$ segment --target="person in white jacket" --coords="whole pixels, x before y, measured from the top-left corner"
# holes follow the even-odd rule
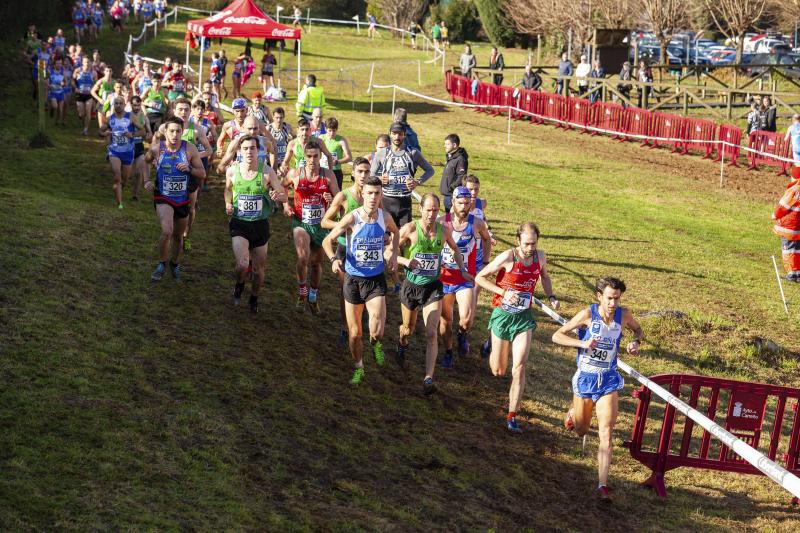
[[[588,90],[589,85],[588,78],[592,68],[585,54],[581,55],[580,62],[577,66],[575,71],[575,75],[577,79],[578,88],[579,94],[584,95]]]

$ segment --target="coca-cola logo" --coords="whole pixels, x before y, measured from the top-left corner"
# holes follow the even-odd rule
[[[294,30],[290,28],[285,29],[281,29],[275,28],[272,31],[271,36],[276,37],[293,37],[294,35]]]
[[[231,10],[227,10],[218,13],[207,18],[208,21],[215,22],[222,19],[223,18],[232,14],[234,12]]]
[[[253,16],[249,16],[245,17],[228,17],[223,20],[224,23],[229,24],[247,24],[266,25],[267,23],[266,19]]]
[[[213,27],[208,29],[208,33],[209,35],[213,35],[224,36],[231,35],[232,31],[232,27],[228,27],[214,28]]]

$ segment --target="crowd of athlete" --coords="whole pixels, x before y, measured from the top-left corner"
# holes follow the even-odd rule
[[[279,211],[291,219],[291,237],[296,251],[297,309],[321,314],[320,289],[326,257],[339,285],[340,342],[348,346],[354,365],[350,381],[355,387],[365,379],[365,336],[376,365],[385,365],[384,340],[387,316],[387,296],[396,295],[402,318],[392,356],[405,370],[420,312],[425,336],[422,389],[425,396],[435,393],[434,374],[437,366],[448,369],[470,354],[470,332],[475,322],[479,290],[492,292],[488,336],[479,349],[494,376],[511,375],[506,426],[510,432],[521,432],[517,412],[525,390],[526,367],[536,323],[532,308],[536,286],[540,284],[551,307],[560,308],[547,267],[547,256],[539,246],[540,230],[532,221],[519,225],[514,246],[493,254],[497,242],[489,228],[487,200],[480,197],[480,178],[468,174],[444,197],[428,192],[420,197],[415,190],[433,176],[434,169],[423,156],[416,139],[407,139],[408,125],[397,121],[376,138],[375,151],[365,157],[354,156],[336,118],[324,119],[321,107],[290,125],[282,108],[268,109],[258,93],[232,100],[232,119],[224,121],[215,84],[194,85],[179,63],[167,60],[156,68],[137,56],[117,78],[96,52],[91,57],[57,44],[36,46],[30,58],[47,62],[48,99],[57,123],[65,123],[66,87],[72,88],[84,134],[90,133],[92,113],[96,113],[99,135],[106,138],[115,202],[122,210],[124,189],[130,182],[134,201],[142,189],[152,193],[160,230],[157,265],[150,278],[159,283],[168,270],[176,281],[181,278],[181,255],[187,248],[196,212],[198,190],[208,190],[209,173],[214,170],[224,182],[224,202],[235,261],[232,303],[239,305],[250,280],[248,309],[257,314],[266,268],[271,216]],[[612,433],[617,414],[618,394],[624,384],[616,365],[624,328],[634,332],[626,351],[637,354],[643,332],[629,311],[619,304],[626,284],[615,278],[600,278],[595,289],[597,302],[581,311],[551,337],[554,343],[577,348],[577,369],[572,381],[574,399],[564,425],[584,436],[596,409],[600,440],[598,463],[601,497],[606,497]],[[351,180],[346,183],[343,168],[352,164]],[[363,333],[362,316],[367,310],[368,336]],[[445,150],[458,136],[447,135]],[[440,339],[445,354],[439,359]]]

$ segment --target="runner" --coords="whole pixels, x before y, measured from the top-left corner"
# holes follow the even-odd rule
[[[292,216],[293,235],[297,259],[298,298],[296,304],[296,308],[302,308],[307,301],[312,314],[319,314],[318,292],[321,280],[322,242],[328,232],[322,228],[321,223],[324,214],[333,198],[339,191],[336,185],[335,177],[331,171],[320,167],[321,143],[315,140],[309,140],[304,146],[304,165],[289,179],[294,189],[293,210],[287,202],[284,206],[284,213],[288,216]]]
[[[285,117],[285,110],[281,107],[277,107],[273,112],[272,117],[272,121],[268,126],[268,131],[276,141],[276,148],[275,169],[280,168],[284,160],[288,147],[289,143],[294,137],[294,133],[290,125],[284,121]]]
[[[143,110],[141,97],[137,96],[132,96],[130,103],[130,114],[133,124],[146,132],[144,136],[133,136],[134,150],[132,196],[133,201],[139,201],[139,188],[141,183],[147,178],[148,170],[144,160],[145,151],[144,144],[145,138],[149,143],[152,138],[152,132],[149,121]]]
[[[310,127],[311,133],[313,137],[319,138],[326,133],[326,126],[323,120],[323,113],[321,108],[314,108],[311,114]]]
[[[274,87],[274,68],[277,64],[277,60],[271,50],[271,47],[267,47],[266,52],[262,59],[261,73],[259,79],[262,85],[262,93],[267,94],[268,87]]]
[[[635,336],[626,347],[627,353],[634,355],[638,354],[643,336],[642,329],[630,310],[621,306],[621,296],[626,290],[625,282],[611,276],[597,279],[595,289],[598,302],[582,310],[552,335],[553,342],[560,345],[577,348],[577,370],[572,379],[573,401],[564,423],[567,429],[575,429],[580,436],[584,436],[590,428],[593,408],[597,410],[599,446],[597,459],[599,482],[598,489],[600,498],[605,499],[609,498],[608,485],[608,474],[612,456],[612,437],[618,411],[618,396],[625,384],[617,369],[617,357],[624,328],[631,330]],[[576,339],[568,334],[577,330],[580,338]]]
[[[84,32],[86,16],[86,12],[80,2],[75,2],[72,11],[72,18],[75,35],[75,39],[78,44],[80,42]]]
[[[154,73],[152,76],[152,86],[146,89],[142,97],[143,103],[147,116],[151,131],[157,131],[164,120],[168,105],[167,100],[162,91],[162,79],[160,74]]]
[[[396,355],[397,364],[403,367],[410,337],[415,332],[417,318],[421,307],[426,333],[426,354],[425,377],[423,381],[423,392],[427,395],[436,391],[433,378],[438,352],[437,330],[439,326],[442,311],[443,285],[440,279],[442,257],[445,244],[451,250],[454,261],[466,280],[474,283],[474,277],[467,272],[458,246],[454,239],[453,230],[437,221],[440,207],[440,199],[435,194],[427,193],[420,200],[420,221],[407,223],[400,229],[400,244],[409,243],[405,257],[399,258],[399,263],[407,268],[406,276],[400,294],[402,318]]]
[[[494,375],[500,377],[506,374],[510,354],[512,361],[512,377],[509,395],[508,415],[506,422],[509,431],[521,432],[516,419],[517,411],[526,384],[526,366],[532,338],[536,325],[531,305],[535,287],[539,279],[552,307],[557,310],[560,305],[552,292],[552,285],[547,268],[545,252],[537,248],[540,233],[538,227],[531,221],[519,226],[516,234],[517,246],[500,254],[476,276],[477,285],[495,294],[492,301],[493,310],[489,323],[492,336],[492,350],[490,358],[490,367]],[[491,275],[496,275],[496,283],[489,280]]]
[[[244,121],[247,115],[247,101],[243,98],[235,98],[231,105],[234,118],[223,125],[219,136],[217,140],[217,154],[221,159],[225,154],[225,150],[224,145],[226,140],[230,139],[232,140],[239,136],[244,130]]]
[[[66,111],[65,90],[66,86],[70,81],[62,60],[59,56],[55,56],[53,63],[53,67],[49,70],[48,77],[48,99],[50,106],[50,113],[51,117],[55,117],[55,124],[66,125]]]
[[[439,329],[445,348],[445,355],[442,361],[443,368],[451,368],[453,364],[453,334],[454,306],[457,301],[459,312],[459,322],[457,334],[459,356],[465,357],[469,351],[468,333],[474,322],[476,300],[474,296],[474,277],[477,273],[477,256],[478,240],[483,239],[487,243],[486,250],[487,255],[491,250],[491,237],[484,221],[470,214],[472,198],[469,190],[464,186],[456,188],[453,194],[453,205],[451,211],[439,219],[440,223],[450,230],[465,263],[462,268],[455,260],[453,248],[446,244],[442,256],[442,269],[441,278],[444,294]]]
[[[379,366],[384,364],[382,340],[385,328],[386,310],[385,296],[386,292],[385,268],[391,271],[397,268],[398,247],[398,230],[391,218],[386,216],[381,208],[382,184],[378,177],[368,177],[363,186],[363,206],[345,215],[323,241],[324,250],[332,264],[332,271],[337,274],[344,269],[345,274],[344,289],[345,311],[347,319],[349,336],[349,347],[355,363],[355,369],[350,383],[357,386],[364,377],[362,329],[362,317],[365,306],[369,316],[369,326],[370,342],[376,362]],[[333,242],[341,235],[346,235],[346,258],[344,263],[334,255]],[[387,232],[392,235],[392,244],[384,254],[384,241]],[[316,164],[317,159],[309,158],[309,164]]]
[[[78,117],[83,124],[83,135],[88,135],[89,126],[91,121],[91,117],[94,107],[94,101],[91,92],[96,82],[94,72],[88,57],[83,57],[80,69],[75,70],[73,74],[73,81],[76,91],[76,104]]]
[[[282,176],[286,176],[288,180],[301,169],[305,165],[304,154],[306,145],[313,140],[317,140],[311,133],[310,124],[308,120],[301,118],[298,121],[298,128],[297,137],[290,143],[282,162],[279,173]],[[326,161],[332,160],[332,156],[323,142],[319,142],[320,149]],[[292,166],[290,171],[290,164]]]
[[[61,55],[65,54],[65,47],[66,43],[63,31],[60,27],[53,38],[54,53]]]
[[[370,163],[366,158],[360,157],[353,162],[353,178],[354,184],[347,189],[340,191],[334,198],[324,216],[321,225],[323,229],[332,229],[343,216],[363,205],[363,198],[362,194],[364,182],[369,175]],[[347,344],[348,331],[344,303],[344,271],[339,271],[341,293],[340,300],[341,327],[340,332],[340,344]],[[345,235],[340,235],[337,240],[336,257],[344,262],[347,244]]]
[[[268,218],[272,210],[272,201],[286,202],[287,198],[286,193],[275,172],[257,158],[260,141],[256,136],[246,135],[239,140],[239,149],[242,161],[231,166],[226,173],[225,200],[227,214],[231,217],[229,227],[236,264],[234,272],[236,279],[233,295],[234,305],[239,305],[245,285],[246,274],[250,268],[253,275],[249,307],[252,313],[258,313],[258,295],[264,280],[270,232]]]
[[[247,55],[243,52],[234,59],[233,66],[232,77],[233,95],[234,99],[240,98],[242,82],[242,78],[247,62]]]
[[[258,138],[259,142],[259,147],[257,157],[259,162],[263,162],[267,165],[274,169],[275,159],[275,143],[271,136],[269,137],[259,135],[260,129],[260,125],[258,120],[252,116],[249,116],[244,120],[242,132],[229,145],[225,155],[220,161],[217,168],[218,173],[223,173],[234,160],[241,161],[240,146],[240,141],[246,136],[254,136]]]
[[[391,142],[389,135],[385,134],[381,134],[376,138],[375,145],[375,150],[371,153],[366,156],[366,157],[370,162],[374,161],[376,154],[382,150],[390,146]]]
[[[260,122],[265,125],[271,121],[270,109],[262,104],[262,93],[258,92],[254,92],[252,95],[252,103],[248,110],[248,114],[256,118]]]
[[[148,179],[145,183],[145,190],[154,190],[154,206],[160,222],[161,231],[159,241],[159,262],[151,277],[151,281],[160,281],[166,269],[166,263],[171,251],[170,269],[174,279],[179,281],[181,273],[180,255],[183,248],[182,240],[188,219],[190,198],[189,191],[190,178],[201,180],[205,175],[199,155],[195,146],[181,138],[183,133],[183,121],[177,117],[167,118],[162,128],[164,139],[153,143],[147,153],[145,162],[156,165],[156,183]]]
[[[104,13],[102,8],[99,3],[96,3],[93,9],[92,14],[92,20],[94,27],[94,39],[97,40],[101,31],[103,25],[104,19]]]
[[[155,7],[153,4],[152,0],[144,0],[142,7],[142,13],[145,23],[149,23],[153,19],[155,12]]]
[[[102,127],[107,122],[106,113],[110,110],[112,98],[115,95],[121,93],[121,84],[112,79],[112,71],[111,67],[105,67],[103,77],[96,81],[90,93],[96,101],[98,125],[98,127]]]
[[[153,78],[154,74],[151,69],[149,62],[145,61],[142,65],[141,71],[137,73],[131,84],[135,94],[137,94],[143,97],[147,93],[149,88],[153,86]]]
[[[341,190],[343,179],[342,165],[348,163],[352,160],[352,156],[347,139],[338,134],[339,124],[336,118],[330,117],[326,122],[326,133],[321,137],[326,147],[332,156],[331,169],[336,177],[337,183]]]
[[[173,68],[170,72],[167,85],[169,91],[167,96],[170,101],[174,101],[182,97],[186,98],[188,93],[193,90],[193,86],[186,77],[179,62],[175,62]]]
[[[206,136],[204,129],[190,120],[191,108],[192,105],[188,99],[184,98],[178,98],[174,103],[174,108],[175,118],[181,119],[183,127],[181,139],[193,145],[200,158],[202,157],[196,145],[202,144],[204,148],[204,153],[211,153],[211,147]],[[193,174],[189,176],[188,183],[188,192],[189,198],[188,217],[182,241],[184,251],[189,251],[191,247],[189,236],[196,217],[196,208],[198,191],[199,185],[205,177],[205,167],[200,159],[200,163],[203,168],[203,177],[199,181]],[[164,133],[163,126],[160,130],[163,137]]]
[[[130,113],[125,112],[125,100],[121,98],[116,98],[113,105],[113,111],[109,114],[107,122],[100,129],[100,135],[108,137],[108,149],[107,158],[110,164],[114,178],[113,190],[119,209],[123,209],[122,191],[130,176],[135,152],[133,137],[138,136],[144,136],[146,132],[143,128],[136,126],[133,122]]]
[[[201,99],[197,99],[193,102],[191,115],[189,119],[190,127],[194,127],[201,130],[206,137],[207,143],[197,142],[195,144],[201,157],[206,174],[206,178],[201,183],[204,192],[208,192],[207,182],[208,172],[210,164],[210,157],[213,157],[213,149],[212,140],[216,135],[216,129],[212,122],[205,116],[206,110],[205,102]]]

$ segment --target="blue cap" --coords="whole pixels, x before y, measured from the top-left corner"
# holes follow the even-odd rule
[[[468,188],[464,186],[456,187],[453,193],[453,198],[471,198],[472,194]]]
[[[247,107],[247,101],[243,98],[237,98],[233,100],[232,105],[232,109],[246,109]]]

